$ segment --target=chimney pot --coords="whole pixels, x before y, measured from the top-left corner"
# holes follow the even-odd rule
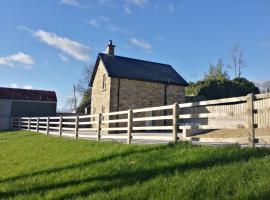
[[[113,45],[112,40],[110,40],[107,46],[106,51],[106,52],[108,55],[112,55],[113,56],[114,55],[114,51],[115,45]]]

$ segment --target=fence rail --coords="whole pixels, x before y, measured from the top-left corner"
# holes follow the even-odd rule
[[[246,128],[250,146],[254,146],[255,137],[254,128],[261,128],[270,127],[270,93],[256,95],[250,94],[246,96],[229,98],[188,103],[177,104],[155,107],[144,108],[106,113],[78,116],[50,117],[24,117],[12,119],[12,128],[17,129],[40,132],[47,134],[79,138],[89,138],[98,140],[103,139],[125,139],[129,145],[134,140],[163,140],[176,142],[180,138],[184,138],[189,136],[189,132],[201,130],[206,129],[225,129]],[[155,131],[155,133],[149,133],[149,131]],[[159,134],[164,131],[166,134]]]

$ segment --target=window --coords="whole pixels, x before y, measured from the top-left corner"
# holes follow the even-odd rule
[[[106,88],[106,74],[103,75],[102,89],[105,90]]]

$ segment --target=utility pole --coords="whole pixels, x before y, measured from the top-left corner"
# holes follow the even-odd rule
[[[76,88],[74,83],[74,111],[76,114],[76,106],[77,108],[76,102],[77,104],[76,99]]]

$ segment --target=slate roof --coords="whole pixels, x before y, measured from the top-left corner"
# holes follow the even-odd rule
[[[8,88],[0,87],[0,99],[5,99],[24,100],[28,100],[47,101],[57,101],[56,93],[53,91],[36,90],[22,89],[12,88]]]
[[[129,79],[146,81],[163,83],[179,85],[188,86],[188,84],[174,69],[171,65],[164,64],[147,61],[130,58],[112,55],[102,54],[104,53],[99,53],[94,70],[92,74],[90,82],[90,86],[92,86],[99,61],[101,60],[103,63],[109,76],[112,77],[125,78]]]

